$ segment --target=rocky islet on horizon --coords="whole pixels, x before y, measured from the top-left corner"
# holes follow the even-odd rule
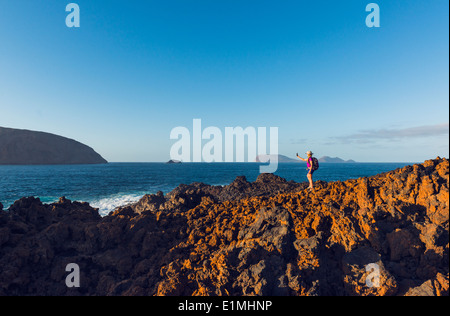
[[[271,174],[261,174],[253,184],[241,177],[224,187],[196,183],[180,186],[166,195],[162,193],[144,196],[139,202],[119,209],[104,218],[87,203],[73,202],[61,197],[60,202],[47,205],[35,198],[24,198],[15,202],[7,211],[0,211],[0,295],[262,295],[449,295],[449,161],[441,158],[371,177],[341,182],[317,182],[315,193],[306,190],[307,185],[286,180]],[[70,263],[78,263],[81,273],[81,288],[69,288],[65,286],[66,266]],[[365,267],[375,263],[379,269],[379,287],[367,287],[368,272]]]

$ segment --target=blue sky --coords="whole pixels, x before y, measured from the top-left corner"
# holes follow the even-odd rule
[[[71,1],[55,0],[0,0],[0,126],[45,131],[76,139],[92,147],[109,161],[167,161],[174,141],[169,138],[172,129],[180,125],[192,129],[192,119],[201,118],[204,127],[216,126],[223,130],[228,126],[279,127],[279,153],[290,156],[312,150],[319,156],[334,156],[361,161],[421,161],[438,156],[449,156],[449,3],[445,0],[377,1],[381,11],[381,28],[369,28],[365,25],[367,0],[326,1],[206,0],[125,1],[121,0],[100,1],[74,0],[81,9],[81,28],[67,28],[65,7]]]

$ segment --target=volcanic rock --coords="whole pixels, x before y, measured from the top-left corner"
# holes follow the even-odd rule
[[[97,210],[85,203],[73,202],[63,198],[57,203],[47,205],[35,198],[22,198],[5,211],[0,210],[0,295],[211,295],[232,296],[255,295],[263,296],[280,295],[342,296],[449,295],[449,161],[439,158],[372,177],[341,182],[317,183],[315,191],[310,192],[305,184],[292,183],[273,175],[262,175],[252,184],[243,177],[224,187],[201,184],[182,185],[166,195],[161,193],[145,196],[136,204],[118,209],[108,216],[100,217]],[[70,262],[80,266],[81,284],[80,288],[68,288],[65,283],[66,267]]]

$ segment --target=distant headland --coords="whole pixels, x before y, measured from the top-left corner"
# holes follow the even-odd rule
[[[351,159],[349,160],[345,160],[341,158],[337,157],[334,157],[324,156],[318,160],[320,161],[318,162],[323,163],[355,163],[357,162]]]
[[[90,147],[72,139],[67,138],[49,133],[0,127],[0,165],[62,165],[85,164],[104,164],[108,162]]]
[[[278,154],[280,155],[260,155],[256,157],[255,162],[265,162],[269,161],[269,159],[278,161],[278,163],[287,163],[298,162],[302,162],[301,160],[282,155]],[[345,160],[341,158],[337,157],[334,157],[324,156],[320,158],[319,157],[319,162],[322,163],[356,163],[356,161],[349,159],[351,160]]]

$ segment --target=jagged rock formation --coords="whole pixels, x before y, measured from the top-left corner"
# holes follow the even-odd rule
[[[0,127],[0,165],[39,165],[62,164],[101,164],[108,162],[91,148],[74,140],[48,133],[14,129]]]
[[[134,205],[122,208],[103,218],[87,204],[60,199],[59,203],[45,205],[35,198],[25,198],[18,201],[6,212],[0,210],[0,295],[293,295],[449,295],[449,162],[445,159],[437,159],[376,176],[343,182],[319,183],[315,192],[306,191],[306,185],[289,182],[272,175],[261,175],[255,183],[249,183],[242,176],[227,187],[215,187],[202,184],[182,185],[166,196],[161,193],[146,196]],[[81,273],[81,288],[69,288],[65,286],[66,266],[69,262],[79,264]]]

